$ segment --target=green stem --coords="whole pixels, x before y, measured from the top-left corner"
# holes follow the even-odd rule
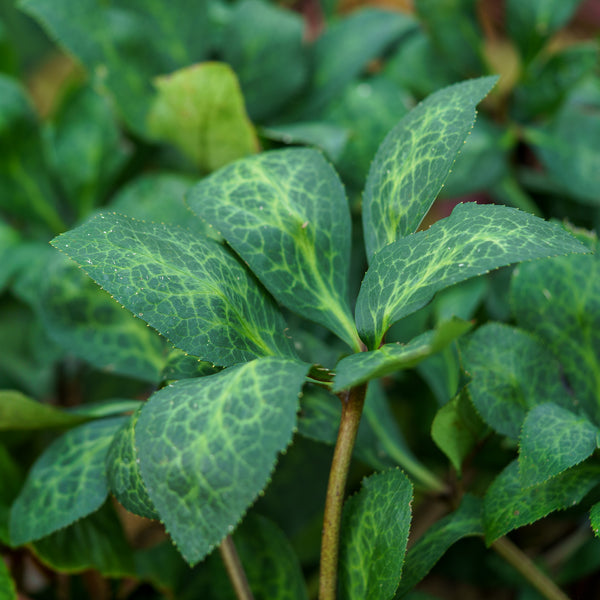
[[[351,389],[340,396],[342,403],[342,412],[339,429],[330,472],[325,506],[321,550],[319,594],[319,600],[335,600],[336,596],[340,530],[344,495],[353,450],[364,404],[367,383]]]
[[[491,548],[494,550],[521,574],[534,587],[548,600],[569,600],[569,598],[563,591],[558,588],[556,584],[539,569],[528,556],[507,538],[503,537],[491,544]]]
[[[240,560],[231,535],[228,535],[222,542],[219,548],[224,564],[238,600],[254,600],[252,592],[249,586],[245,572]]]

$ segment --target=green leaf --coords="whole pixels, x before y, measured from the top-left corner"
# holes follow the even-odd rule
[[[569,393],[560,376],[560,366],[548,349],[527,332],[499,323],[488,323],[480,328],[461,345],[463,367],[471,379],[468,387],[471,399],[479,414],[488,425],[501,434],[517,439],[528,410],[541,403],[551,401],[567,407],[573,406]]]
[[[432,424],[431,431],[432,439],[440,449],[449,459],[456,471],[460,474],[463,460],[483,438],[487,431],[487,427],[476,412],[470,400],[467,389],[463,388],[456,396],[438,410]]]
[[[110,106],[106,99],[100,96],[89,87],[84,87],[71,94],[47,128],[47,145],[54,173],[77,215],[81,217],[86,216],[94,206],[101,201],[131,152],[125,144]]]
[[[600,416],[600,408],[598,404],[598,393],[600,383],[600,263],[595,255],[559,257],[529,264],[522,264],[514,272],[510,290],[510,301],[518,324],[534,333],[550,351],[559,358],[567,380],[580,406],[596,421]]]
[[[525,59],[530,60],[537,53],[548,38],[559,29],[566,24],[582,0],[530,0],[523,2],[516,0],[508,0],[506,6],[506,22],[511,39],[515,41]]]
[[[439,54],[439,59],[449,66],[451,71],[465,77],[480,73],[484,70],[482,55],[484,40],[479,25],[479,16],[476,9],[476,3],[472,0],[416,0],[415,7],[420,20],[424,26]]]
[[[42,224],[56,234],[66,228],[59,213],[57,203],[44,158],[38,121],[25,91],[17,81],[0,73],[0,154],[3,158],[0,162],[0,209],[13,216],[31,220],[38,224]]]
[[[17,496],[23,483],[23,475],[15,457],[11,456],[5,446],[0,443],[0,481],[2,481],[0,488],[0,543],[10,546],[9,528],[10,512],[10,508],[14,500]]]
[[[87,423],[69,431],[53,442],[35,462],[20,493],[12,507],[10,525],[11,543],[18,545],[39,539],[67,526],[97,510],[105,500],[108,494],[105,470],[105,458],[114,435],[125,420],[121,416]]]
[[[0,390],[0,431],[19,430],[32,430],[59,427],[71,427],[86,421],[88,417],[67,413],[53,406],[36,401],[18,391]]]
[[[106,458],[106,470],[109,489],[124,508],[133,513],[151,519],[159,520],[159,518],[149,497],[140,473],[139,460],[135,443],[135,428],[141,410],[141,406],[116,434],[112,442]]]
[[[158,384],[165,362],[165,340],[113,300],[109,294],[101,289],[70,260],[55,252],[46,266],[43,281],[38,284],[39,312],[43,323],[51,339],[68,351],[82,358],[100,369]]]
[[[431,569],[449,548],[464,537],[483,536],[482,513],[482,501],[466,493],[458,509],[438,521],[426,531],[410,549],[407,554],[402,578],[394,599],[399,599],[403,597],[428,574]]]
[[[268,482],[278,453],[288,445],[295,428],[299,394],[309,365],[288,359],[264,358],[198,379],[182,380],[155,393],[144,407],[136,427],[135,436],[142,477],[152,502],[181,553],[189,564],[198,562],[235,527],[251,503]]]
[[[0,292],[1,292],[15,272],[15,261],[11,260],[11,256],[14,256],[14,252],[18,249],[20,242],[20,236],[15,229],[8,225],[0,217]]]
[[[584,253],[586,248],[557,225],[548,223],[531,215],[503,206],[485,206],[470,203],[457,205],[450,217],[437,222],[427,230],[391,244],[376,254],[361,286],[356,309],[356,319],[359,332],[371,350],[377,348],[388,328],[395,322],[428,303],[435,293],[456,283],[515,262],[573,252]]]
[[[16,587],[8,569],[7,565],[4,560],[0,557],[0,600],[18,600],[17,597]]]
[[[410,525],[411,518],[412,484],[400,470],[396,469],[373,475],[363,480],[360,492],[346,501],[343,514],[339,572],[340,596],[349,600],[385,600],[392,597],[400,580]]]
[[[111,505],[107,503],[99,510],[64,529],[33,543],[32,548],[34,555],[45,565],[55,571],[63,573],[79,573],[92,569],[96,570],[106,577],[127,577],[135,574],[131,548],[127,542],[118,517]]]
[[[315,66],[307,100],[303,104],[301,114],[303,118],[310,119],[317,115],[354,79],[365,70],[369,63],[380,56],[394,42],[416,29],[416,20],[397,11],[388,11],[372,8],[354,11],[351,15],[339,20],[329,27],[318,39],[314,46],[311,63]]]
[[[305,83],[307,75],[307,59],[305,47],[303,43],[304,23],[300,15],[290,10],[258,0],[243,0],[235,5],[224,33],[223,59],[230,64],[239,78],[250,116],[253,120],[264,121],[286,105]]]
[[[399,370],[412,368],[426,358],[440,351],[458,337],[464,334],[472,327],[472,323],[456,318],[441,323],[436,329],[423,333],[406,344],[394,343],[386,344],[373,351],[352,354],[342,359],[337,365],[333,388],[333,392],[338,392],[376,378],[391,374]]]
[[[340,158],[348,140],[348,131],[337,125],[322,121],[306,121],[288,124],[272,126],[261,129],[261,135],[284,144],[290,144],[311,146],[323,151],[328,158],[335,162]]]
[[[258,151],[258,143],[254,129],[246,114],[243,99],[235,73],[228,65],[214,61],[188,67],[154,80],[159,93],[152,105],[148,117],[148,127],[151,134],[160,140],[171,142],[188,157],[203,171],[213,171],[233,161]]]
[[[407,114],[388,134],[379,148],[369,171],[363,197],[362,211],[365,240],[368,258],[372,261],[373,255],[389,244],[412,233],[416,230],[440,191],[461,148],[475,121],[475,107],[489,91],[496,81],[496,77],[485,77],[456,84],[443,89],[430,96]]]
[[[217,229],[279,302],[296,312],[327,327],[357,350],[359,344],[348,301],[348,278],[350,258],[351,230],[350,214],[344,189],[336,173],[319,152],[312,149],[286,149],[261,154],[233,164],[200,181],[189,194],[188,201],[193,210]]]
[[[141,5],[135,0],[121,0],[117,5],[89,0],[56,0],[50,3],[44,0],[20,0],[19,6],[41,23],[46,31],[83,64],[89,73],[95,75],[105,91],[109,93],[128,124],[139,135],[146,136],[146,117],[154,94],[151,83],[154,77],[203,60],[208,54],[213,43],[213,25],[210,21],[210,11],[215,2],[211,0],[200,2],[185,0],[172,0],[167,7],[162,0],[147,0]]]
[[[189,208],[184,204],[184,196],[196,179],[189,176],[177,173],[157,172],[143,174],[120,188],[110,203],[111,210],[141,220],[151,221],[172,224],[189,229],[199,236],[208,236],[219,241],[220,239],[216,232],[203,221],[195,216]]]
[[[508,465],[496,478],[489,488],[484,499],[484,516],[485,538],[488,545],[500,537],[517,528],[534,522],[554,511],[565,509],[579,503],[590,490],[600,482],[600,466],[584,464],[572,468],[542,484],[532,487],[522,488],[518,463],[516,459]]]
[[[577,201],[587,205],[598,206],[600,202],[597,191],[600,186],[600,158],[596,152],[597,142],[600,135],[600,105],[591,106],[586,103],[567,103],[554,117],[551,121],[535,130],[528,133],[536,154],[546,168],[551,179],[559,185],[561,190]]]
[[[519,468],[522,485],[526,487],[540,484],[588,458],[597,449],[597,437],[600,432],[588,419],[551,402],[547,402],[534,407],[527,415],[523,423],[519,445]]]
[[[247,575],[255,600],[308,600],[308,595],[299,561],[292,547],[281,530],[272,521],[257,515],[249,515],[235,533],[233,537],[239,555]]]
[[[212,240],[196,237],[192,232],[172,226],[138,221],[117,214],[102,214],[53,240],[53,244],[79,263],[92,278],[132,312],[147,322],[179,348],[202,359],[224,366],[250,360],[258,356],[279,355],[293,355],[292,343],[285,335],[285,324],[270,298],[264,294],[250,275],[226,249]]]
[[[596,537],[600,537],[600,501],[592,506],[590,513],[590,520],[592,529]]]
[[[354,81],[348,85],[340,98],[332,104],[325,117],[346,130],[347,143],[338,157],[332,157],[343,180],[357,189],[362,189],[372,161],[379,146],[389,131],[408,111],[415,102],[406,90],[386,76],[381,75]]]
[[[111,399],[103,401],[95,402],[87,404],[82,404],[69,408],[69,413],[83,416],[91,419],[102,418],[121,415],[134,412],[142,405],[142,401],[127,399]]]

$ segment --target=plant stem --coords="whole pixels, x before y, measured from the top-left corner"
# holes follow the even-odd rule
[[[494,550],[521,574],[534,587],[548,600],[569,600],[569,597],[544,573],[538,568],[528,556],[507,538],[503,537],[491,544],[491,548]]]
[[[336,596],[340,530],[344,496],[351,458],[364,404],[367,384],[354,387],[339,397],[342,402],[342,412],[339,429],[330,472],[324,514],[321,551],[319,593],[319,600],[335,600]]]
[[[254,600],[252,592],[249,586],[245,572],[240,560],[231,535],[228,535],[222,542],[219,547],[222,559],[238,600]]]

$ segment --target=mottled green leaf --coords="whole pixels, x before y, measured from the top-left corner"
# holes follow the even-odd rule
[[[406,344],[394,343],[386,344],[373,351],[352,354],[342,359],[336,367],[336,374],[332,391],[336,392],[364,383],[369,380],[391,374],[399,370],[412,368],[426,358],[440,351],[458,337],[464,334],[472,327],[472,323],[454,318],[440,324],[436,329],[423,333]]]
[[[290,359],[264,358],[198,379],[182,380],[155,393],[144,407],[136,427],[135,436],[142,477],[150,497],[165,526],[188,563],[197,563],[235,527],[251,503],[267,483],[279,452],[288,445],[295,427],[299,393],[309,366]]]
[[[598,419],[600,412],[598,401],[600,386],[600,264],[595,255],[559,257],[520,266],[515,270],[511,284],[510,298],[513,311],[520,326],[533,332],[559,359],[569,384],[578,403],[593,419]]]
[[[219,236],[208,224],[196,217],[184,202],[184,196],[196,179],[179,173],[155,172],[143,174],[126,185],[121,187],[111,201],[110,208],[116,212],[141,220],[152,221],[177,225],[191,230],[197,235],[212,237],[218,240]]]
[[[17,81],[0,72],[0,154],[3,158],[0,162],[0,208],[13,216],[32,220],[37,224],[43,224],[51,231],[58,233],[66,228],[59,212],[57,202],[44,159],[38,121],[25,91]]]
[[[458,394],[438,410],[432,423],[431,434],[433,440],[449,459],[456,471],[461,474],[462,462],[484,436],[488,429],[474,409],[467,391],[464,387]]]
[[[88,419],[86,417],[68,413],[51,405],[41,403],[26,396],[18,391],[0,390],[0,430],[31,430],[58,427],[72,427]]]
[[[246,114],[243,99],[235,73],[227,64],[215,62],[209,62],[185,68],[155,80],[158,93],[148,116],[149,131],[158,139],[171,142],[195,163],[198,169],[209,172],[257,151],[258,145],[254,129]]]
[[[416,29],[416,20],[397,11],[387,11],[374,8],[363,8],[332,24],[318,39],[314,46],[311,64],[315,66],[307,100],[303,104],[301,113],[304,118],[312,118],[326,107],[328,103],[365,69],[371,61],[379,57],[393,42],[410,33]]]
[[[54,251],[54,255],[47,265],[41,285],[38,282],[39,312],[43,323],[50,337],[63,348],[103,370],[132,377],[152,383],[158,383],[165,361],[166,352],[164,339],[112,299],[109,294],[101,289],[70,260]]]
[[[566,24],[582,0],[529,0],[525,2],[518,0],[507,0],[506,7],[506,23],[510,37],[516,43],[525,59],[530,59],[537,53],[548,38],[559,29]]]
[[[600,185],[600,157],[597,151],[597,141],[600,136],[600,105],[592,106],[585,103],[567,103],[554,117],[551,121],[531,132],[530,137],[535,152],[547,170],[550,178],[560,186],[560,190],[582,203],[587,205],[598,206],[600,202],[598,192]]]
[[[90,0],[54,0],[50,3],[45,0],[20,0],[20,7],[43,24],[48,33],[81,61],[90,74],[95,75],[104,90],[108,92],[129,125],[140,135],[146,135],[146,116],[153,98],[152,80],[155,76],[166,73],[202,60],[209,54],[213,41],[213,25],[210,21],[210,11],[215,2],[211,0],[173,0],[167,5],[161,0],[146,0],[141,4],[135,0],[120,0],[118,5]]]
[[[292,310],[329,328],[351,346],[358,348],[359,343],[348,301],[348,278],[350,257],[351,227],[350,214],[344,189],[336,173],[319,152],[312,149],[286,149],[261,154],[233,164],[200,181],[189,194],[188,201],[194,211],[214,226],[243,259],[277,300]]]
[[[571,398],[560,377],[560,366],[549,350],[527,332],[503,324],[490,322],[481,327],[461,345],[463,367],[471,380],[468,387],[471,399],[479,414],[488,425],[501,434],[517,439],[528,410],[541,403],[552,401],[567,407],[572,406]]]
[[[112,439],[124,420],[123,416],[87,423],[71,430],[53,442],[36,461],[30,471],[23,487],[12,508],[10,522],[10,536],[12,544],[19,545],[39,539],[67,526],[97,510],[106,499],[108,492],[105,470],[105,459]]]
[[[272,302],[262,291],[251,276],[225,248],[212,240],[201,238],[184,229],[155,223],[146,223],[115,214],[102,214],[53,240],[53,244],[79,263],[92,278],[132,312],[144,320],[184,351],[224,367],[260,356],[293,354],[291,342],[285,335],[285,324]]]
[[[141,406],[122,427],[116,434],[109,449],[106,459],[106,470],[109,489],[120,503],[130,512],[151,519],[158,520],[158,516],[150,499],[140,473],[139,460],[135,443],[135,427],[138,420]]]
[[[389,244],[412,233],[416,230],[440,191],[461,148],[475,121],[475,107],[490,90],[497,78],[487,77],[455,84],[434,93],[407,114],[388,134],[379,148],[370,169],[364,190],[362,214],[367,254],[371,262],[374,254]]]
[[[356,315],[358,330],[370,349],[377,348],[388,328],[395,322],[426,304],[437,291],[493,269],[520,261],[573,252],[586,253],[586,248],[557,225],[545,222],[531,215],[503,206],[483,206],[470,203],[458,205],[449,217],[434,224],[426,231],[418,233],[389,245],[376,254],[362,284],[357,302]]]
[[[0,556],[0,600],[17,600],[17,596],[16,587],[8,569],[7,565],[4,560]]]
[[[32,550],[38,560],[53,570],[65,573],[79,573],[92,569],[96,570],[106,577],[123,577],[136,575],[132,557],[132,549],[127,542],[118,517],[108,502],[101,509],[73,524],[33,543]]]
[[[243,0],[235,5],[224,33],[223,59],[232,66],[239,78],[250,116],[253,120],[264,121],[286,105],[304,84],[307,74],[307,56],[303,41],[304,23],[300,15],[284,8],[259,0]]]
[[[332,157],[343,180],[359,190],[363,187],[371,163],[379,146],[389,131],[408,111],[414,103],[413,98],[402,88],[388,77],[380,75],[355,81],[348,85],[339,99],[333,102],[325,117],[346,130],[347,141],[339,157]]]
[[[489,488],[484,499],[484,516],[485,538],[488,545],[500,537],[517,528],[534,522],[557,510],[562,510],[577,504],[596,485],[600,482],[600,466],[584,464],[572,468],[544,483],[536,486],[523,488],[521,484],[518,461],[514,460],[496,478]]]
[[[522,486],[526,487],[540,484],[588,458],[596,450],[599,431],[588,419],[551,402],[547,402],[534,407],[527,415],[523,423],[519,444],[519,468]]]
[[[412,486],[409,480],[399,469],[376,474],[364,479],[360,491],[345,503],[342,521],[342,531],[340,543],[340,560],[339,573],[340,597],[350,600],[385,600],[392,597],[400,580],[410,525],[411,517]]]
[[[475,0],[415,0],[415,7],[420,20],[424,26],[439,54],[439,58],[454,72],[464,77],[476,75],[484,70],[482,53],[484,41],[479,25],[479,19]]]
[[[77,215],[83,217],[96,205],[100,202],[122,167],[130,152],[123,139],[108,101],[93,91],[91,87],[85,87],[78,90],[68,97],[47,128],[47,145],[50,162],[54,173]]]
[[[403,597],[428,574],[431,569],[449,548],[462,538],[483,535],[482,514],[482,502],[479,498],[466,494],[463,499],[458,509],[438,521],[427,530],[410,549],[407,554],[401,581],[394,598],[399,599]]]

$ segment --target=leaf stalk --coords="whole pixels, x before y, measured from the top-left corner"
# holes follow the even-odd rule
[[[238,600],[254,600],[246,575],[235,546],[232,536],[228,535],[222,542],[219,547],[222,559]]]
[[[367,384],[361,384],[339,395],[342,402],[342,412],[339,429],[330,472],[324,512],[324,517],[321,549],[319,595],[319,600],[335,600],[336,596],[340,536],[343,502],[352,454],[365,400]]]

